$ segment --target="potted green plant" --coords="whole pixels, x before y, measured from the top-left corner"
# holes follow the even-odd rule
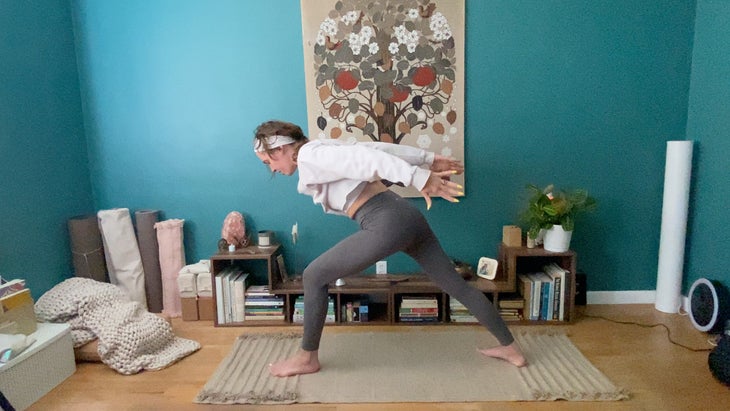
[[[570,241],[575,225],[575,217],[582,213],[592,211],[597,207],[597,202],[585,189],[565,190],[558,190],[551,184],[542,189],[530,183],[527,188],[530,193],[527,208],[521,216],[527,225],[528,244],[538,238],[541,231],[545,229],[544,248],[549,251],[561,252],[568,250]]]

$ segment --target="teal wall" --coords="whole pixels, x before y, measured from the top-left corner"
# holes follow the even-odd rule
[[[94,211],[84,133],[71,11],[67,0],[39,0],[19,1],[0,1],[0,216],[0,276],[12,278],[26,278],[35,298],[68,276],[72,270],[66,221],[69,217]]]
[[[580,221],[572,244],[579,254],[579,267],[588,273],[590,291],[655,289],[666,141],[691,137],[693,127],[707,129],[721,124],[687,122],[691,82],[711,82],[711,75],[690,77],[694,36],[695,1],[663,0],[595,2],[583,1],[466,1],[466,197],[457,205],[438,200],[427,216],[450,256],[476,264],[480,255],[495,256],[503,225],[516,222],[528,182],[587,188],[599,199],[601,209]],[[306,124],[300,6],[297,0],[262,2],[232,1],[143,1],[109,2],[71,0],[77,57],[94,209],[117,207],[161,209],[165,218],[184,218],[187,262],[209,257],[215,250],[223,218],[231,209],[245,213],[249,230],[272,229],[283,242],[290,270],[300,271],[307,262],[356,228],[345,218],[325,215],[309,198],[296,193],[296,179],[270,175],[251,152],[252,129],[264,119],[279,118]],[[405,256],[389,258],[392,272],[417,269]],[[707,168],[705,181],[727,185],[723,170]],[[294,249],[288,236],[292,223],[299,222],[300,241]],[[689,251],[692,272],[702,271],[703,260]],[[691,231],[696,234],[702,211],[693,206]],[[77,210],[59,209],[59,227]],[[711,38],[721,27],[703,23]],[[707,209],[707,225],[721,218]],[[693,201],[701,197],[702,181],[693,192]],[[703,152],[696,160],[702,176]],[[73,48],[65,58],[74,61]],[[422,199],[413,202],[424,210]],[[67,262],[49,267],[69,267]],[[80,200],[82,210],[89,200]]]
[[[726,288],[730,288],[730,274],[727,268],[727,256],[724,251],[730,246],[724,227],[730,216],[730,209],[722,204],[730,197],[730,134],[730,37],[730,2],[722,0],[705,0],[698,2],[692,66],[691,89],[689,100],[687,139],[695,141],[695,168],[693,172],[693,200],[690,210],[690,223],[688,229],[687,271],[684,279],[686,291],[697,278],[720,279]]]

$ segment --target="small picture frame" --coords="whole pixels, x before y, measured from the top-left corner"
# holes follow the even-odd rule
[[[288,274],[286,268],[283,255],[279,254],[276,258],[278,269],[282,282],[288,282],[289,280]]]

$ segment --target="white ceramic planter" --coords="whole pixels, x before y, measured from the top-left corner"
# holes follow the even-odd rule
[[[544,248],[546,251],[557,252],[564,252],[569,250],[572,235],[572,231],[565,231],[561,225],[553,225],[553,227],[545,232],[544,241]]]

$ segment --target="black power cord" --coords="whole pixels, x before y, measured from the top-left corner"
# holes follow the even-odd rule
[[[712,348],[695,348],[684,345],[672,339],[671,332],[668,326],[662,323],[649,324],[645,324],[631,321],[625,321],[617,320],[602,316],[598,315],[593,315],[583,312],[580,316],[591,318],[599,319],[619,324],[628,325],[633,325],[638,326],[644,328],[650,328],[661,327],[665,329],[667,333],[667,337],[669,342],[680,347],[693,352],[707,352],[712,351]],[[716,345],[716,343],[714,344],[710,342],[711,344]]]

